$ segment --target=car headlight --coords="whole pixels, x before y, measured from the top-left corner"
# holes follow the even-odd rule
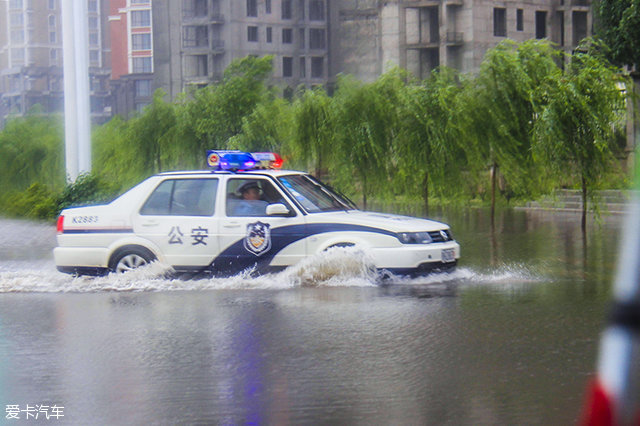
[[[404,244],[428,244],[434,242],[428,232],[415,232],[413,233],[398,233],[397,236],[400,242]]]

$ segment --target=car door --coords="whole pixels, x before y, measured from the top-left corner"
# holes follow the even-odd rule
[[[219,233],[221,252],[214,264],[216,270],[227,273],[236,273],[251,268],[256,268],[261,272],[282,268],[297,262],[306,256],[305,225],[304,216],[294,208],[283,192],[266,176],[246,176],[231,177],[226,180],[224,213],[220,216]],[[289,211],[289,215],[266,215],[267,205],[283,203]],[[246,188],[257,188],[259,193],[258,199],[247,198]]]
[[[197,269],[208,266],[219,252],[219,242],[216,234],[218,227],[218,220],[214,214],[219,183],[219,179],[206,177],[191,177],[187,178],[169,178],[162,181],[153,191],[135,216],[133,221],[135,234],[150,241],[161,250],[167,263],[178,269]]]

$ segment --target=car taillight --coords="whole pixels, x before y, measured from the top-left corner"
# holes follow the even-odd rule
[[[57,220],[57,233],[59,234],[63,233],[64,229],[64,216],[62,215],[60,215]]]

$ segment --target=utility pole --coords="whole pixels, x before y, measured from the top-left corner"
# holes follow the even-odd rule
[[[90,117],[88,53],[88,9],[86,0],[63,0],[61,4],[63,30],[64,92],[65,138],[65,157],[67,180],[73,183],[80,174],[91,172]]]

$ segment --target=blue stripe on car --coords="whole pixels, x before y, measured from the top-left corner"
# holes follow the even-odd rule
[[[257,272],[262,272],[267,269],[275,256],[282,250],[293,243],[316,234],[331,232],[339,232],[352,231],[377,233],[396,237],[395,233],[387,230],[361,225],[339,224],[325,223],[327,224],[316,224],[294,225],[279,227],[271,230],[271,247],[268,252],[258,256],[246,250],[244,246],[244,238],[240,239],[220,253],[214,260],[210,266],[212,270],[219,274],[228,275],[235,274],[250,268],[255,268]]]
[[[134,232],[132,228],[108,228],[98,229],[84,228],[82,229],[64,229],[63,232],[65,234],[76,234],[97,233],[132,233]]]

